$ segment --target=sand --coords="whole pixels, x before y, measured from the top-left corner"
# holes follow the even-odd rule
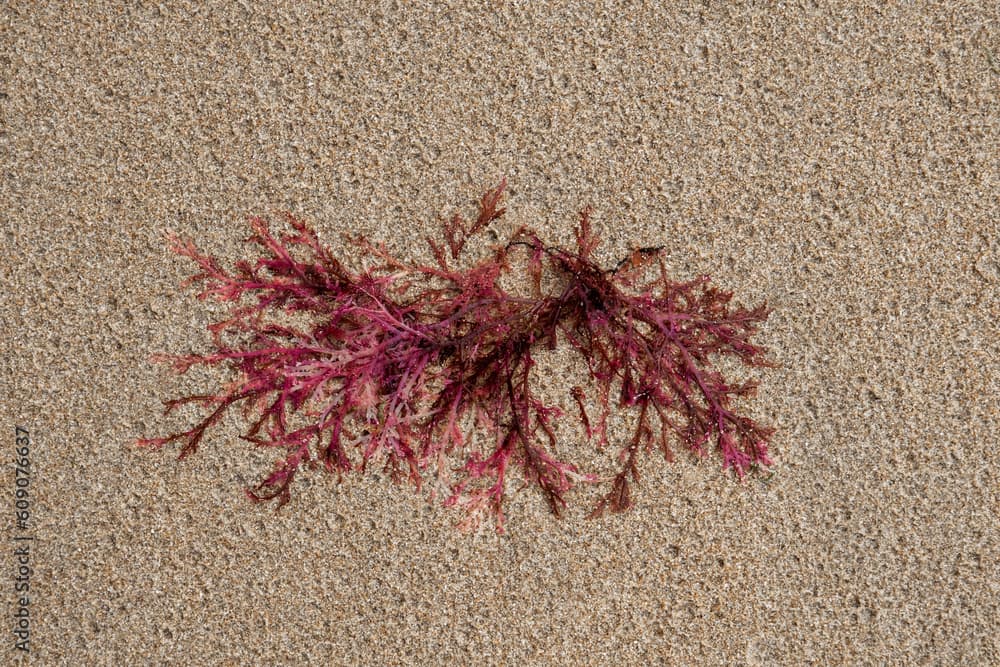
[[[0,199],[3,221],[0,308],[0,407],[5,461],[16,457],[15,425],[31,433],[30,524],[14,526],[15,474],[4,476],[3,660],[26,657],[14,647],[18,535],[30,541],[30,663],[42,665],[508,664],[602,665],[1000,664],[1000,401],[1000,16],[994,3],[787,3],[743,9],[716,2],[593,6],[589,3],[492,3],[414,8],[409,3],[286,3],[4,3],[0,44]],[[582,501],[556,521],[536,494],[518,493],[508,505],[508,534],[457,532],[455,513],[374,475],[338,483],[323,473],[307,476],[281,513],[242,496],[272,459],[237,442],[239,417],[228,419],[193,458],[135,449],[133,441],[186,423],[160,414],[160,399],[213,387],[225,373],[178,377],[148,361],[150,354],[206,349],[204,326],[221,311],[178,286],[191,268],[166,250],[162,234],[173,229],[229,261],[245,256],[246,215],[288,209],[312,222],[335,251],[348,253],[342,233],[362,233],[409,259],[427,259],[423,239],[445,214],[473,211],[478,194],[504,176],[510,180],[509,211],[497,234],[530,224],[557,242],[570,242],[577,210],[591,204],[608,265],[633,247],[659,245],[678,279],[707,273],[747,304],[766,299],[775,310],[760,336],[782,366],[759,373],[761,392],[745,409],[776,428],[774,476],[738,482],[712,460],[648,461],[634,512],[593,521]]]

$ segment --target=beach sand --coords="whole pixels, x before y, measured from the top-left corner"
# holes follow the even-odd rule
[[[16,425],[30,432],[30,519],[23,531],[14,525],[15,476],[9,469],[4,493],[3,659],[25,657],[15,648],[17,537],[30,537],[30,662],[41,665],[246,665],[339,664],[675,665],[1000,664],[1000,222],[1000,16],[995,3],[787,3],[743,9],[719,2],[614,4],[500,2],[415,8],[408,3],[286,3],[6,3],[0,14],[0,194],[3,203],[0,398],[4,459],[14,459]],[[282,511],[248,502],[242,491],[271,466],[272,457],[239,441],[240,415],[227,419],[191,458],[136,449],[134,441],[186,425],[195,412],[164,418],[160,400],[217,386],[226,371],[177,376],[148,360],[153,353],[207,350],[206,325],[224,311],[179,285],[193,267],[166,250],[164,231],[179,232],[228,262],[248,256],[246,216],[286,209],[308,220],[337,253],[351,254],[341,235],[359,232],[411,261],[429,259],[423,240],[447,214],[473,212],[479,195],[506,175],[508,215],[494,226],[499,238],[527,224],[557,243],[571,243],[577,211],[591,204],[606,266],[634,247],[659,245],[678,280],[706,273],[746,304],[765,300],[775,309],[759,337],[782,365],[758,372],[760,395],[740,405],[775,428],[773,475],[736,480],[717,457],[646,461],[633,512],[590,521],[582,494],[559,520],[530,489],[511,496],[506,534],[458,532],[458,513],[375,474],[337,481],[320,471],[305,476]],[[552,365],[543,381],[559,387],[559,366]]]

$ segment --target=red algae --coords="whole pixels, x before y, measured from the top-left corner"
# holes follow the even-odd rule
[[[275,235],[268,220],[252,217],[250,242],[260,256],[226,269],[188,240],[170,237],[173,251],[194,261],[200,270],[188,281],[202,286],[199,298],[231,303],[226,317],[210,325],[212,353],[158,356],[182,373],[195,365],[226,365],[235,379],[214,392],[165,401],[167,411],[188,403],[203,407],[206,415],[189,430],[138,442],[151,448],[179,442],[181,459],[195,452],[206,433],[231,408],[239,404],[248,423],[243,440],[281,453],[274,469],[246,493],[255,501],[288,502],[293,481],[303,467],[322,467],[339,475],[379,466],[397,480],[431,487],[447,504],[463,507],[468,527],[490,515],[501,532],[504,527],[504,505],[512,479],[537,489],[557,516],[566,505],[566,494],[578,483],[606,484],[607,491],[590,516],[630,509],[639,457],[657,450],[670,462],[674,443],[701,455],[718,449],[724,466],[742,477],[753,468],[770,465],[767,446],[774,431],[735,411],[733,399],[754,394],[756,382],[732,383],[713,365],[713,357],[730,357],[749,367],[769,366],[766,350],[750,341],[769,313],[764,305],[746,308],[732,304],[732,294],[712,286],[707,276],[680,283],[669,278],[658,248],[639,248],[608,270],[592,259],[599,242],[585,210],[576,229],[576,249],[553,247],[525,227],[481,262],[456,268],[467,240],[505,214],[501,204],[506,182],[484,194],[476,219],[467,223],[458,215],[445,223],[439,240],[427,239],[436,262],[429,266],[408,264],[362,238],[353,240],[376,264],[358,272],[349,269],[330,253],[307,224],[286,214],[287,233]],[[586,367],[591,386],[569,389],[585,438],[599,447],[610,446],[607,422],[612,409],[636,411],[635,429],[620,448],[617,473],[604,477],[582,471],[556,454],[555,422],[566,415],[537,396],[533,372],[540,350],[569,345]],[[500,278],[515,275],[518,266],[531,281],[531,297],[515,296],[500,286]],[[296,327],[281,321],[282,314],[307,323]],[[543,293],[541,279],[557,288]]]

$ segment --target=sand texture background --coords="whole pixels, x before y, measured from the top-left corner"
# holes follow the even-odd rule
[[[3,458],[13,458],[15,423],[29,428],[33,439],[32,663],[41,665],[512,664],[603,665],[1000,664],[1000,413],[1000,15],[995,2],[687,4],[495,3],[288,3],[3,3],[0,43],[0,235]],[[160,399],[213,387],[226,372],[178,377],[148,361],[152,352],[206,350],[204,326],[222,311],[178,286],[192,267],[166,250],[162,233],[172,228],[229,262],[245,256],[246,215],[288,209],[312,222],[335,251],[347,253],[343,232],[361,232],[408,259],[428,259],[422,239],[456,209],[470,214],[481,191],[507,175],[509,215],[493,227],[500,238],[526,223],[560,244],[571,242],[576,211],[592,204],[607,266],[632,247],[661,244],[678,279],[708,273],[746,304],[766,299],[775,309],[760,338],[783,364],[758,374],[763,390],[746,410],[776,428],[774,477],[736,482],[719,460],[647,461],[634,512],[590,522],[582,495],[561,522],[529,491],[511,498],[507,535],[458,533],[455,513],[374,475],[337,483],[324,473],[308,475],[281,513],[242,496],[273,459],[236,441],[242,422],[235,415],[210,436],[196,457],[177,463],[174,451],[138,451],[133,440],[183,426],[194,416],[162,417]],[[13,658],[12,479],[4,475],[3,656]],[[551,365],[543,383],[560,389],[559,365]]]

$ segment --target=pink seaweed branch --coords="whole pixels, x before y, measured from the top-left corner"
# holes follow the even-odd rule
[[[237,403],[249,423],[243,440],[282,452],[272,472],[246,493],[255,501],[276,499],[279,507],[288,502],[293,479],[302,468],[322,466],[337,475],[379,466],[398,481],[430,485],[446,504],[464,507],[470,526],[486,513],[504,530],[504,503],[513,479],[537,488],[557,516],[566,505],[566,494],[578,483],[608,483],[608,490],[591,515],[626,510],[633,505],[631,485],[639,480],[638,458],[656,448],[671,462],[673,442],[704,456],[711,442],[740,478],[753,467],[770,465],[767,446],[773,431],[734,411],[733,398],[753,395],[756,383],[731,384],[713,365],[713,357],[727,355],[750,367],[769,366],[765,349],[749,341],[769,315],[765,305],[749,308],[731,305],[732,294],[711,286],[707,277],[679,283],[669,279],[658,248],[637,249],[611,269],[599,267],[592,255],[599,242],[585,210],[580,216],[574,251],[548,245],[533,231],[523,228],[488,258],[467,268],[452,268],[449,263],[459,261],[468,238],[505,214],[500,205],[506,182],[482,196],[479,215],[468,227],[459,215],[444,224],[441,242],[427,239],[436,265],[410,265],[362,239],[353,241],[379,264],[356,272],[338,261],[304,222],[286,214],[290,232],[276,235],[267,220],[252,217],[250,243],[259,249],[256,261],[240,261],[229,271],[186,239],[170,237],[172,250],[194,261],[199,270],[187,283],[201,285],[200,298],[231,303],[227,316],[209,326],[214,348],[209,354],[158,355],[182,374],[195,365],[227,365],[235,378],[216,392],[166,401],[167,411],[187,403],[204,406],[208,414],[192,428],[164,437],[139,440],[139,445],[157,447],[178,441],[181,459],[195,452],[208,430]],[[563,411],[544,403],[534,390],[534,353],[564,343],[577,352],[592,381],[590,402],[582,386],[570,389],[586,439],[609,445],[607,422],[612,407],[637,411],[636,427],[620,451],[618,472],[608,478],[581,471],[558,455],[554,426]],[[499,283],[521,264],[532,286],[532,298],[514,296]],[[308,324],[297,328],[281,322],[283,313],[304,316]],[[558,287],[543,294],[542,278]]]

